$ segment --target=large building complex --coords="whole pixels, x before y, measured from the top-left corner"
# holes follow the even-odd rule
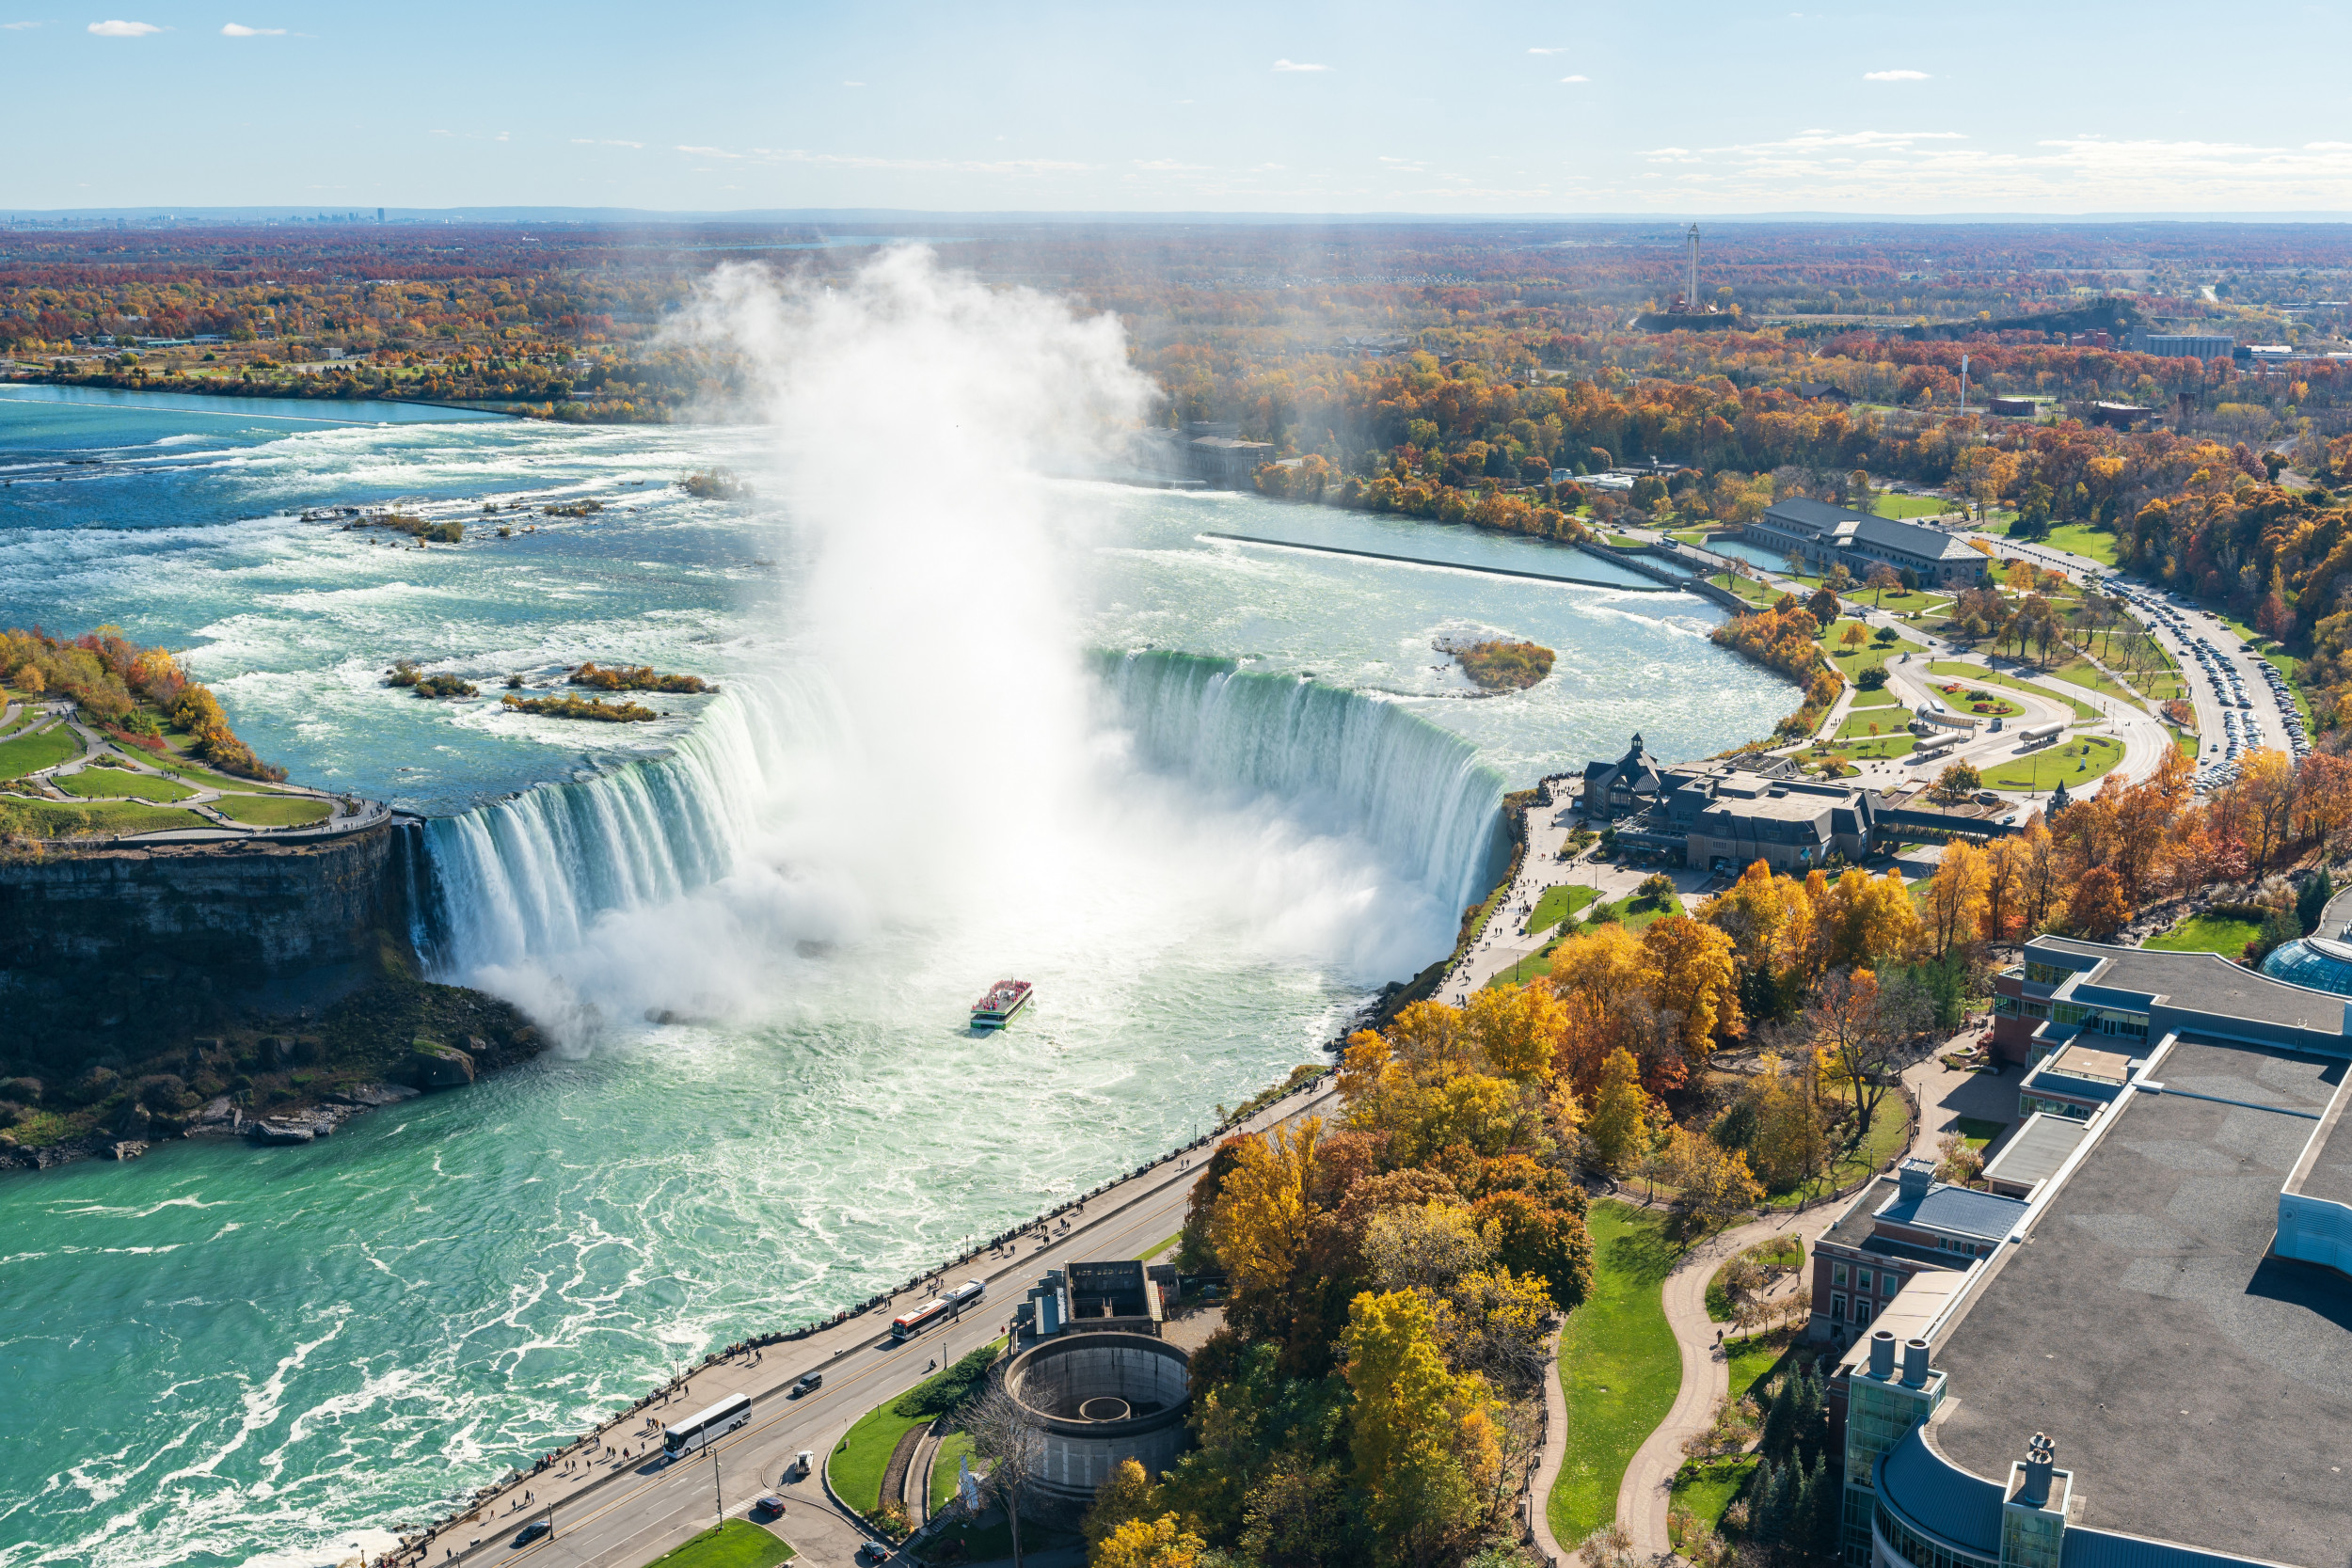
[[[1806,780],[1792,758],[1766,753],[1741,753],[1711,762],[1667,767],[1651,757],[1638,733],[1621,759],[1587,763],[1578,803],[1588,825],[1613,825],[1617,844],[1641,850],[1681,855],[1684,864],[1736,874],[1757,861],[1797,876],[1838,863],[1861,863],[1889,837],[1998,836],[2014,831],[2013,806],[1938,808],[1911,805],[1909,796],[1891,798],[1847,783]]]
[[[1973,584],[1983,575],[1989,557],[1960,539],[1936,529],[1878,516],[1802,497],[1792,497],[1773,504],[1745,529],[1745,538],[1752,543],[1804,559],[1820,566],[1841,564],[1861,580],[1881,565],[1913,573],[1923,586],[1951,589]]]
[[[2157,356],[2207,358],[2232,358],[2236,346],[2234,337],[2219,335],[2151,333],[2142,330],[2132,333],[2128,345],[2131,351]]]
[[[2352,1132],[2344,1132],[2352,1052],[2344,997],[2269,979],[2213,955],[2157,953],[2038,937],[2008,977],[2003,1029],[2030,1057],[2016,1126],[1985,1172],[1990,1192],[1938,1183],[1923,1160],[1866,1189],[1822,1239],[1815,1259],[1813,1337],[1842,1348],[1829,1396],[1845,1456],[1844,1559],[1850,1568],[2189,1568],[2261,1562],[2335,1568],[2352,1560]]]

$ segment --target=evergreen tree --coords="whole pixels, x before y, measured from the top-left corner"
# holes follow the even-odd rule
[[[1774,1467],[1768,1500],[1765,1528],[1770,1533],[1762,1537],[1769,1544],[1788,1541],[1803,1472],[1792,1463],[1784,1463]]]
[[[1819,1459],[1820,1455],[1825,1433],[1824,1411],[1824,1389],[1816,1368],[1808,1368],[1799,1382],[1795,1438],[1803,1454]]]
[[[1778,1502],[1785,1494],[1781,1480],[1786,1472],[1769,1458],[1759,1459],[1750,1485],[1750,1534],[1759,1544],[1770,1547],[1781,1539],[1783,1522]]]
[[[1769,1403],[1760,1442],[1761,1452],[1775,1458],[1783,1456],[1795,1433],[1797,1418],[1796,1379],[1785,1375],[1778,1383]]]
[[[1815,1556],[1823,1561],[1834,1561],[1838,1550],[1842,1511],[1842,1487],[1837,1477],[1831,1472],[1824,1453],[1817,1457],[1809,1486],[1811,1505],[1806,1521],[1809,1545]]]

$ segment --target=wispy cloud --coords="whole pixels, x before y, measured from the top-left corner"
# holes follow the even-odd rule
[[[1570,74],[1560,79],[1565,84],[1582,84],[1589,82],[1589,77],[1583,74]]]
[[[863,81],[846,80],[839,84],[846,88],[865,88],[868,84]]]
[[[1570,52],[1568,48],[1564,46],[1536,46],[1528,48],[1527,53],[1533,55],[1563,55]]]
[[[87,31],[94,36],[119,38],[138,38],[167,30],[160,26],[150,23],[117,20],[107,20],[88,24]]]
[[[637,141],[605,138],[570,138],[573,145],[615,147],[635,150],[642,150],[645,144]]]
[[[232,23],[222,25],[221,36],[232,38],[272,37],[286,36],[287,28],[258,28],[238,24]]]
[[[1930,79],[1930,74],[1916,70],[1898,69],[1865,72],[1863,80],[1880,82],[1921,81]]]
[[[1135,160],[1135,166],[1146,170],[1164,172],[1192,172],[1203,169],[1206,166],[1192,165],[1170,159],[1155,159],[1152,160]]]
[[[22,21],[4,24],[0,24],[0,30],[28,30],[40,27],[42,24],[37,21]]]
[[[1335,68],[1317,63],[1295,62],[1285,58],[1277,60],[1271,69],[1277,72],[1329,72]]]

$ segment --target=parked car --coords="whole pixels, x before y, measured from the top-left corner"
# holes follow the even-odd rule
[[[513,1539],[509,1545],[513,1548],[524,1547],[552,1534],[552,1526],[548,1520],[541,1519],[525,1526]]]
[[[819,1371],[811,1371],[800,1378],[792,1386],[789,1392],[789,1397],[797,1399],[814,1391],[822,1386],[823,1374]]]
[[[859,1546],[854,1560],[860,1564],[880,1564],[888,1561],[891,1550],[882,1544],[867,1540]]]

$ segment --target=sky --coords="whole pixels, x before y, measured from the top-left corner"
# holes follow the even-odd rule
[[[0,212],[131,206],[607,206],[663,210],[893,208],[947,212],[1212,212],[1724,215],[1793,210],[1853,214],[2352,212],[2352,139],[2322,62],[2344,57],[2352,27],[2342,6],[2293,4],[2254,11],[2105,0],[1932,6],[1908,0],[1806,11],[1762,5],[990,4],[406,0],[396,6],[254,0],[99,0],[72,11],[50,0],[0,0]]]

